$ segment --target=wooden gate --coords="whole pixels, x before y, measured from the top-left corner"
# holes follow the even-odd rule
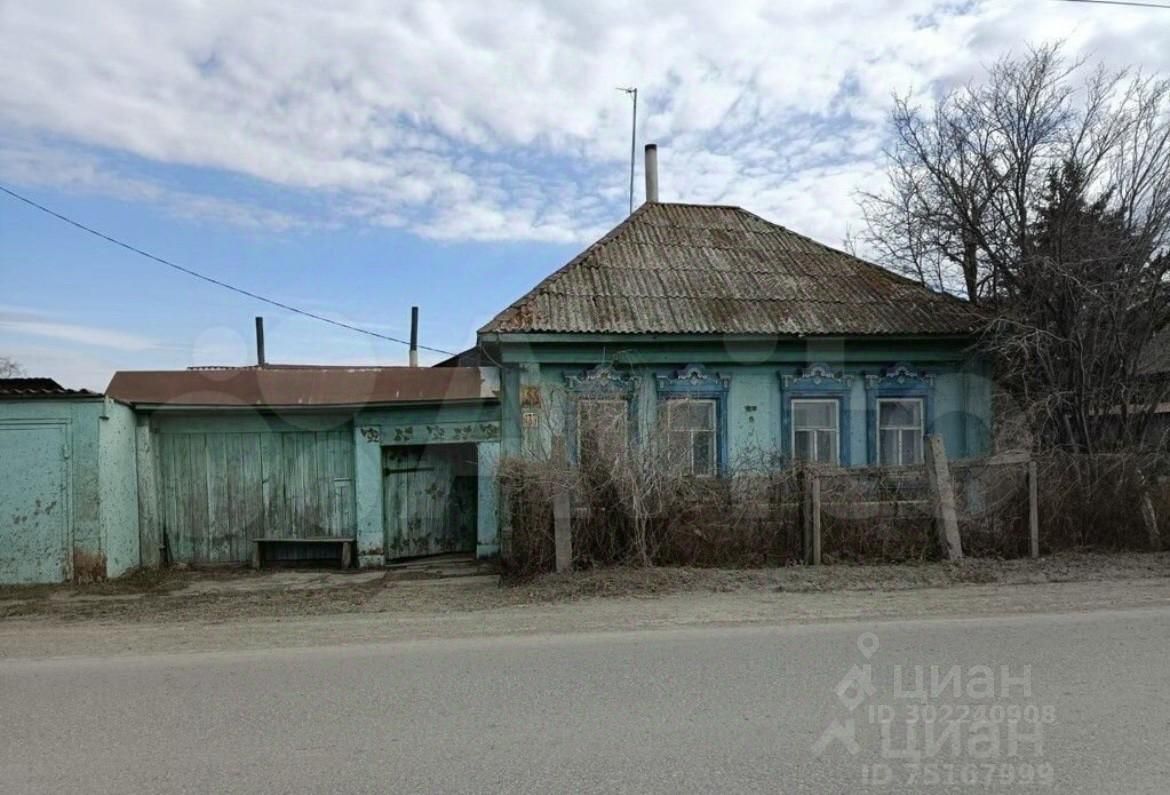
[[[0,507],[0,584],[61,582],[70,576],[70,541],[71,525],[68,481],[68,459],[69,441],[67,425],[59,422],[16,421],[0,423]]]
[[[384,488],[384,525],[386,556],[390,559],[458,552],[475,552],[476,451],[473,445],[451,444],[445,445],[385,447],[383,458]]]

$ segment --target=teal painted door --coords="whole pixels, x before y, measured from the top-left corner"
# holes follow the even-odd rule
[[[414,446],[385,448],[383,457],[385,546],[388,559],[458,552],[473,552],[475,548],[475,506],[474,479],[467,474],[469,448],[474,456],[474,445],[435,445],[428,447]]]
[[[49,423],[2,423],[0,427],[0,567],[0,584],[60,582],[69,578],[70,527],[67,482],[68,464],[68,434],[66,425]]]

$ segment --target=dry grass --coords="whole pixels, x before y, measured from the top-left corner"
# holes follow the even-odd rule
[[[398,580],[389,572],[330,576],[321,587],[263,587],[275,577],[314,578],[324,573],[307,571],[292,575],[243,569],[189,571],[158,574],[159,587],[150,585],[150,577],[139,581],[140,590],[95,592],[94,586],[39,586],[35,589],[5,589],[0,596],[0,620],[41,619],[70,622],[186,623],[211,624],[258,618],[279,620],[301,616],[372,614],[412,618],[605,597],[653,598],[667,594],[866,591],[887,592],[981,584],[1019,584],[1076,581],[1118,581],[1170,577],[1170,553],[1135,554],[1065,553],[1038,560],[966,560],[956,564],[936,562],[873,565],[789,566],[774,568],[722,568],[609,566],[562,575],[549,574],[501,583],[494,578],[468,577],[438,581]]]

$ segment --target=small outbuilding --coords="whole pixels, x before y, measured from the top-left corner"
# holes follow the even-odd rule
[[[388,560],[444,553],[495,554],[497,550],[495,476],[499,442],[498,376],[492,368],[265,366],[116,373],[107,393],[132,407],[136,417],[136,473],[143,566],[167,561],[197,564],[236,564],[252,559],[255,539],[353,539],[360,566],[382,565]],[[318,545],[288,543],[278,552],[298,559],[332,552]]]
[[[133,412],[125,404],[91,391],[66,389],[50,378],[0,378],[0,584],[16,584],[98,580],[121,574],[139,565],[139,543]]]

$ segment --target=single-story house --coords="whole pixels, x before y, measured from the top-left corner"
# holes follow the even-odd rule
[[[808,459],[832,465],[908,465],[922,462],[924,434],[940,433],[951,458],[985,453],[989,445],[991,384],[987,367],[971,350],[975,322],[963,303],[768,221],[739,207],[647,202],[606,235],[499,314],[479,331],[479,348],[501,367],[502,453],[509,456],[550,447],[550,436],[563,435],[570,456],[580,456],[598,425],[624,428],[632,443],[659,433],[694,475],[713,475],[757,463]]]
[[[479,329],[477,347],[433,368],[272,366],[116,373],[103,396],[50,389],[51,395],[0,400],[4,482],[0,484],[0,582],[66,579],[88,569],[98,577],[163,562],[234,563],[246,561],[255,537],[355,537],[360,566],[376,566],[392,559],[447,552],[498,555],[500,531],[496,471],[500,456],[542,455],[558,439],[575,461],[598,454],[599,427],[615,430],[624,444],[641,445],[659,434],[684,470],[700,478],[805,458],[831,466],[910,465],[922,462],[924,434],[939,433],[951,457],[977,456],[989,450],[991,387],[987,366],[971,350],[975,322],[962,303],[738,208],[650,201]],[[70,506],[69,520],[43,518],[63,500]]]

